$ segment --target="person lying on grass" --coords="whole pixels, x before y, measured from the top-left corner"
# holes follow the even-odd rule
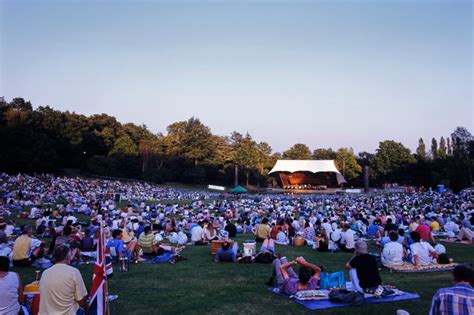
[[[319,283],[321,268],[308,262],[302,257],[297,257],[295,260],[288,262],[285,256],[281,258],[278,258],[273,261],[272,270],[272,274],[270,278],[266,283],[267,285],[272,286],[276,277],[280,292],[283,292],[288,295],[295,295],[298,291],[309,290],[314,290],[319,288]],[[292,267],[296,265],[300,265],[300,267],[297,274]]]

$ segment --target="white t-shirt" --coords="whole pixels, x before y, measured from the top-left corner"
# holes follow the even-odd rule
[[[435,251],[434,249],[429,243],[421,241],[413,244],[410,247],[411,252],[413,257],[413,264],[414,262],[414,257],[416,254],[419,258],[419,264],[422,265],[429,265],[431,262],[430,253]]]
[[[324,223],[320,226],[322,226],[322,229],[323,227],[325,231],[327,236],[329,237],[332,231],[333,231],[331,225],[331,223],[330,225],[327,221],[326,223]]]
[[[194,242],[201,241],[203,237],[203,230],[201,226],[197,226],[193,228],[191,232],[191,238],[192,242]]]
[[[284,232],[280,231],[279,231],[276,238],[277,238],[276,242],[274,243],[281,244],[288,244],[288,241]]]
[[[403,263],[403,256],[404,252],[403,247],[400,243],[396,242],[389,242],[385,244],[385,245],[382,252],[382,261],[384,264],[391,265],[402,265]]]
[[[9,272],[2,278],[0,278],[0,292],[2,292],[0,295],[0,314],[9,315],[17,315],[20,309],[20,304],[19,306],[18,298],[19,278],[17,274],[13,272]]]
[[[354,237],[355,232],[353,230],[349,229],[347,231],[343,232],[341,232],[341,244],[344,244],[346,248],[347,249],[351,249],[355,248],[355,244]]]

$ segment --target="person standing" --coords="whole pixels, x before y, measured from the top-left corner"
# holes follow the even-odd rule
[[[40,281],[40,302],[39,315],[53,315],[60,314],[75,315],[81,306],[87,314],[88,308],[87,298],[88,294],[79,269],[69,266],[72,257],[69,245],[60,245],[54,249],[53,256],[54,265],[43,272]]]
[[[463,265],[457,265],[453,271],[453,278],[454,286],[452,287],[439,289],[433,297],[429,315],[440,315],[444,314],[455,315],[474,314],[474,289],[471,284],[474,283],[474,271],[471,266]]]

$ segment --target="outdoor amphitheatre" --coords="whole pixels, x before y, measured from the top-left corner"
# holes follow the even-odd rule
[[[2,254],[7,256],[24,284],[30,310],[33,314],[40,309],[42,275],[54,262],[53,252],[65,244],[71,248],[69,263],[79,270],[88,291],[97,301],[103,295],[105,312],[116,314],[183,313],[303,313],[321,309],[327,314],[407,311],[411,314],[425,314],[432,306],[432,298],[439,288],[451,285],[453,270],[458,264],[473,263],[474,192],[469,186],[473,139],[466,128],[459,127],[448,137],[449,149],[439,148],[435,156],[425,153],[421,140],[416,154],[395,141],[384,141],[370,158],[364,159],[348,150],[319,149],[312,153],[300,143],[281,154],[265,155],[253,138],[235,133],[229,138],[218,138],[196,118],[170,125],[167,135],[156,137],[143,127],[121,123],[106,115],[85,116],[41,107],[34,110],[29,102],[17,98],[1,105],[2,135],[15,135],[15,143],[9,143],[1,164],[8,167],[0,176]],[[383,291],[377,292],[354,282],[357,267],[348,268],[356,257],[371,257],[374,269],[362,272],[357,281],[376,281],[367,285]],[[37,154],[24,172],[9,172],[31,156],[24,143],[40,146],[48,156]],[[342,303],[329,297],[331,292],[345,292],[341,288],[363,292]],[[446,177],[418,176],[425,168],[443,170]],[[29,238],[29,258],[23,260],[19,238]],[[106,146],[103,131],[113,127],[115,140]],[[109,154],[89,156],[96,148],[98,142]],[[185,155],[203,148],[209,150],[207,157]],[[309,281],[292,272],[307,268]],[[93,288],[93,277],[102,277],[101,288]],[[257,152],[255,164],[247,164],[253,151]],[[415,245],[426,244],[426,257]],[[368,279],[363,280],[364,272],[373,272]],[[397,156],[387,156],[386,151],[397,152]],[[295,279],[295,288],[291,290],[290,279]],[[173,125],[185,125],[175,131]],[[16,158],[9,159],[14,149]]]
[[[254,0],[126,0],[114,1],[0,0],[0,315],[283,314],[474,315],[474,191],[473,0],[400,1]]]

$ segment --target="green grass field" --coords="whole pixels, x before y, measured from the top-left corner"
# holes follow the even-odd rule
[[[109,281],[109,293],[118,295],[119,299],[111,303],[111,314],[223,314],[303,314],[311,312],[296,303],[268,291],[264,283],[270,275],[271,265],[251,264],[212,263],[209,246],[190,246],[182,253],[188,260],[172,265],[167,263],[161,264],[144,264],[132,265],[129,272],[120,272],[114,265],[114,276]],[[432,296],[438,288],[452,285],[450,272],[410,274],[392,273],[384,269],[381,273],[384,283],[394,285],[401,290],[420,293],[421,298],[416,300],[324,310],[323,314],[395,314],[397,309],[404,309],[413,314],[428,314]],[[329,272],[341,270],[351,255],[342,253],[319,253],[307,247],[277,246],[277,250],[290,259],[302,254],[307,260],[322,266]],[[459,262],[474,262],[474,252],[471,246],[460,244],[447,244],[448,254]],[[28,283],[34,280],[35,273],[33,268],[14,270],[19,272],[24,283]],[[90,288],[92,273],[92,265],[84,265],[79,267],[88,288]],[[236,238],[240,243],[251,236],[240,235]]]

